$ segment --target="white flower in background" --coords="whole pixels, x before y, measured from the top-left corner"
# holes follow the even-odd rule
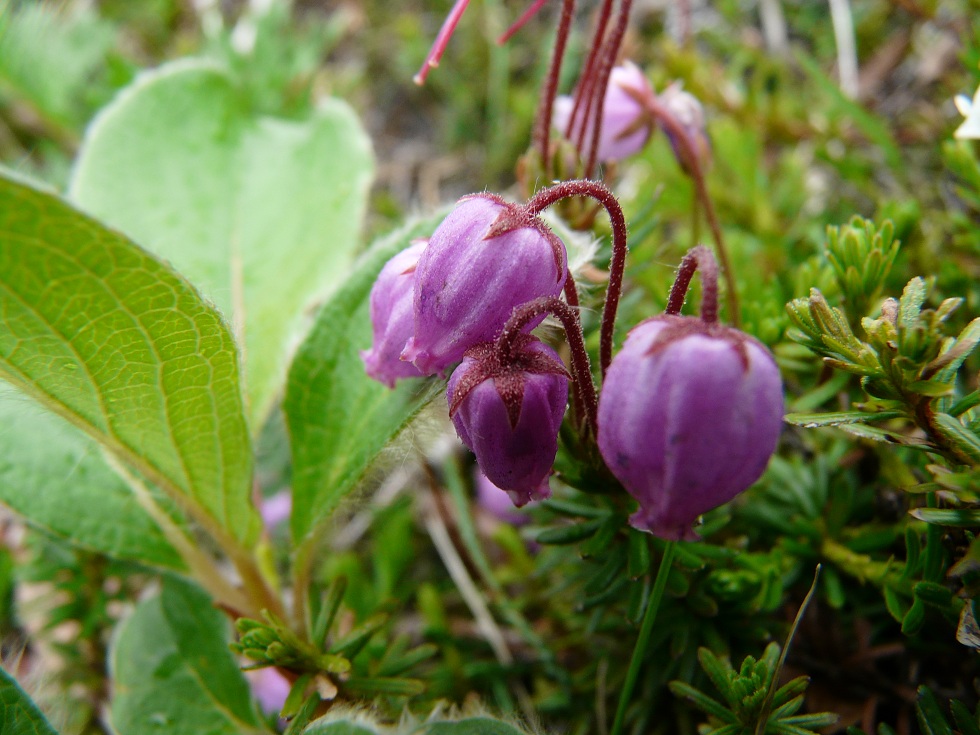
[[[958,139],[980,139],[980,89],[978,89],[971,101],[966,95],[957,95],[954,99],[957,108],[962,115],[966,118],[962,124],[958,127],[954,133],[954,137]]]

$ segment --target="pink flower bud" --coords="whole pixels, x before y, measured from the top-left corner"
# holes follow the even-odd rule
[[[640,151],[651,135],[653,124],[643,107],[627,90],[634,90],[638,93],[652,95],[652,89],[642,71],[634,64],[628,62],[612,69],[604,98],[602,124],[597,153],[598,160],[608,162],[624,159]],[[574,102],[572,97],[560,96],[554,101],[553,124],[561,134],[577,141],[581,122],[577,117],[574,129],[569,130]],[[583,140],[587,150],[593,135],[594,121],[590,119]]]
[[[421,372],[413,365],[400,359],[400,353],[413,332],[414,325],[413,302],[413,291],[416,269],[421,255],[426,247],[426,242],[419,242],[394,256],[382,269],[371,291],[370,298],[370,310],[373,333],[373,344],[371,349],[360,353],[367,375],[391,388],[399,378],[422,376]]]
[[[607,466],[641,505],[630,521],[633,526],[669,540],[697,538],[690,527],[699,515],[734,498],[758,479],[764,471],[779,439],[784,409],[780,374],[771,353],[759,342],[736,329],[690,317],[667,315],[645,321],[631,331],[621,351],[613,358],[602,387],[598,417],[598,446]]]
[[[425,374],[439,373],[460,360],[467,349],[478,343],[494,340],[516,307],[541,296],[557,296],[562,292],[567,274],[567,256],[563,244],[540,220],[492,195],[476,195],[463,198],[432,235],[418,265],[414,295],[414,333],[400,357],[412,362]],[[543,314],[528,329],[543,321]]]
[[[471,348],[450,378],[447,393],[450,416],[460,438],[474,453],[483,472],[492,483],[507,492],[515,505],[521,507],[530,501],[550,497],[548,480],[557,452],[557,436],[567,403],[568,387],[567,373],[556,352],[530,335],[524,334],[519,337],[511,354],[502,356],[495,343],[484,343]]]
[[[704,111],[700,101],[690,93],[684,91],[680,82],[673,82],[658,97],[659,102],[675,119],[688,135],[703,172],[711,167],[712,157],[711,146],[707,134]],[[669,130],[664,129],[677,159],[681,166],[687,169],[685,158],[679,151],[677,142]]]

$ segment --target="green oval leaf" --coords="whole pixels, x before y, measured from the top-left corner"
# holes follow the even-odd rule
[[[289,354],[307,325],[303,317],[309,305],[341,284],[356,252],[374,168],[370,142],[353,111],[340,100],[327,100],[307,121],[295,122],[253,115],[230,73],[208,62],[184,60],[143,75],[102,112],[88,132],[74,172],[70,198],[169,261],[213,301],[234,326],[244,355],[250,423],[257,433],[285,380]]]
[[[81,214],[56,197],[0,176],[0,376],[75,424],[127,464],[171,494],[210,530],[251,542],[261,526],[251,502],[251,447],[240,395],[237,352],[230,334],[216,311],[206,304],[188,283],[123,236]]]
[[[431,233],[441,218],[433,218],[401,229],[372,248],[355,270],[345,286],[319,313],[313,330],[300,349],[290,370],[284,409],[291,438],[293,462],[293,509],[291,521],[292,536],[299,544],[358,485],[377,456],[441,388],[415,380],[404,380],[393,391],[366,376],[358,351],[370,348],[372,338],[368,304],[371,287],[384,264],[413,240]]]

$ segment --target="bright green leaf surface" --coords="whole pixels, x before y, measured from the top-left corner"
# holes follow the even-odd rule
[[[240,393],[237,355],[232,337],[218,314],[205,304],[190,285],[136,245],[50,195],[0,177],[0,375],[86,431],[124,461],[195,509],[198,520],[225,529],[244,542],[256,537],[259,519],[251,503],[251,449]]]
[[[88,132],[76,169],[70,195],[80,205],[148,247],[196,284],[234,324],[239,343],[244,345],[250,419],[257,432],[285,378],[290,348],[300,337],[309,305],[342,282],[357,247],[373,168],[370,144],[353,112],[343,103],[333,99],[306,123],[252,117],[232,79],[223,70],[201,62],[181,62],[143,76],[103,112]]]
[[[58,417],[37,407],[33,400],[0,383],[0,500],[35,524],[82,547],[116,557],[182,570],[183,562],[148,513],[140,506],[132,492],[104,462],[96,444]]]
[[[58,735],[31,700],[21,689],[15,679],[0,667],[0,731],[5,735]]]
[[[160,595],[144,601],[122,625],[112,649],[111,666],[115,690],[111,713],[114,729],[121,735],[240,735],[265,731],[255,711],[248,685],[227,646],[230,639],[229,624],[204,593],[189,584],[167,579]]]
[[[368,304],[370,290],[379,271],[392,256],[409,245],[412,239],[430,234],[439,221],[434,219],[403,229],[372,248],[340,292],[320,311],[313,331],[302,346],[290,370],[284,407],[292,441],[293,463],[293,509],[291,527],[294,539],[301,541],[355,488],[374,459],[434,393],[430,388],[419,395],[419,380],[401,381],[394,391],[367,377],[358,352],[369,348],[372,340]]]

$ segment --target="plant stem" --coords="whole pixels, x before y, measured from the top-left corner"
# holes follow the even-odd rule
[[[643,105],[652,118],[660,125],[675,143],[682,168],[688,173],[694,185],[697,198],[701,201],[714,242],[716,252],[727,287],[726,299],[729,313],[728,321],[737,328],[740,322],[737,289],[722,231],[707,187],[705,173],[693,142],[687,131],[669,110],[662,106],[653,94],[632,90],[625,91]]]
[[[563,0],[562,9],[553,52],[537,114],[534,142],[540,153],[546,181],[550,181],[552,177],[552,159],[550,153],[550,132],[552,121],[554,103],[557,93],[561,67],[566,48],[574,13],[575,0]]]
[[[708,323],[717,323],[718,309],[717,264],[710,250],[701,244],[690,250],[681,261],[676,279],[669,293],[665,314],[678,315],[683,305],[689,285],[695,271],[701,269],[702,297],[700,312],[701,319]]]
[[[588,180],[575,180],[561,183],[538,192],[527,202],[524,208],[528,213],[536,215],[552,204],[562,199],[577,196],[586,196],[595,200],[605,208],[610,219],[613,237],[609,278],[602,318],[600,337],[600,372],[604,376],[612,357],[613,337],[616,314],[621,293],[628,245],[627,227],[622,208],[609,188],[600,182]]]
[[[597,420],[598,400],[580,321],[576,310],[555,297],[541,297],[516,308],[502,330],[497,342],[498,348],[502,351],[509,352],[527,324],[542,313],[551,313],[561,321],[566,333],[572,357],[572,372],[576,389],[580,392],[581,401],[585,408],[586,425],[591,432],[593,437],[597,437]]]
[[[595,121],[592,131],[592,138],[584,170],[585,176],[590,178],[596,166],[597,162],[599,142],[604,113],[603,104],[611,73],[616,61],[628,24],[632,4],[632,0],[621,0],[617,21],[610,32],[609,37],[603,45],[603,49],[600,55],[600,65],[598,71],[597,84],[592,92],[596,107],[595,114]]]
[[[620,696],[614,721],[610,735],[621,735],[627,710],[638,675],[646,654],[646,650],[665,587],[676,545],[676,541],[668,541],[665,546],[661,562],[644,616]]]

